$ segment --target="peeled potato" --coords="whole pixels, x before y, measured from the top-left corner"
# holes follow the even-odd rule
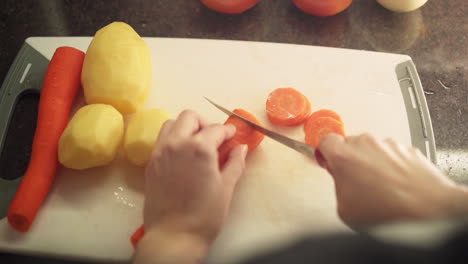
[[[135,113],[128,124],[124,140],[124,150],[128,160],[135,165],[142,166],[146,164],[149,160],[161,128],[165,121],[169,119],[169,116],[167,112],[161,109],[148,109],[150,110],[145,110]]]
[[[124,131],[124,124],[123,117],[113,106],[102,104],[93,104],[85,106],[78,110],[68,124],[61,137],[59,143],[59,149],[58,151],[59,161],[64,167],[75,169],[85,169],[105,165],[111,162],[115,157],[119,146],[122,140]]]
[[[142,38],[127,24],[120,22],[114,22],[97,31],[92,41],[87,50],[84,62],[81,77],[86,101],[89,105],[99,103],[112,105],[123,114],[130,114],[135,112],[143,106],[147,99],[151,88],[152,74],[151,54],[148,46]]]

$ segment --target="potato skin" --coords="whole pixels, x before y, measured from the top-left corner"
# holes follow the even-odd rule
[[[141,108],[147,100],[151,89],[152,81],[152,65],[150,49],[147,44],[128,24],[121,22],[114,22],[98,30],[88,48],[85,58],[81,78],[85,97],[87,104],[110,104],[123,114],[132,114]]]
[[[115,158],[123,137],[124,131],[124,122],[123,117],[113,106],[102,104],[91,104],[83,107],[79,109],[70,121],[61,136],[59,143],[59,151],[58,149],[59,162],[65,167],[79,170],[102,166],[108,164]]]

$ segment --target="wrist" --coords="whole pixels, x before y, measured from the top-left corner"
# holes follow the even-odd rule
[[[453,216],[458,216],[463,215],[468,213],[468,187],[460,185],[458,185],[453,188],[453,196],[452,201],[450,204],[450,214]]]
[[[135,255],[135,264],[170,264],[174,263],[183,264],[198,264],[204,261],[208,253],[211,243],[199,236],[184,232],[175,232],[168,230],[164,230],[160,228],[154,228],[147,231],[139,243]]]

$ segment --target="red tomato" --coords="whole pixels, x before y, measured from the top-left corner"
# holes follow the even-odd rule
[[[233,14],[239,14],[255,6],[260,0],[201,0],[202,3],[209,8],[222,13]]]
[[[318,16],[330,16],[335,15],[345,10],[352,2],[352,0],[293,0],[293,3],[300,9],[306,13]]]

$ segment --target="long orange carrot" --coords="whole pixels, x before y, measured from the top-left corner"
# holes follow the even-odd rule
[[[9,208],[8,215],[8,220],[11,226],[17,230],[23,232],[28,231],[32,224],[36,215],[47,195],[54,180],[58,164],[58,145],[59,139],[68,122],[72,104],[81,85],[80,79],[82,66],[85,54],[81,51],[70,47],[60,47],[55,52],[51,60],[46,73],[40,98],[37,125],[35,133],[30,161],[26,172],[18,190]]]
[[[224,124],[233,124],[236,128],[236,134],[232,138],[225,142],[218,148],[219,158],[219,166],[222,167],[227,160],[232,149],[239,145],[244,144],[248,144],[248,153],[250,153],[257,148],[264,138],[264,135],[252,128],[246,123],[240,119],[234,116],[230,116],[225,122]],[[134,232],[130,239],[133,246],[136,248],[137,244],[144,234],[144,226],[142,225]],[[235,109],[233,112],[259,125],[262,125],[252,114],[242,109]]]

